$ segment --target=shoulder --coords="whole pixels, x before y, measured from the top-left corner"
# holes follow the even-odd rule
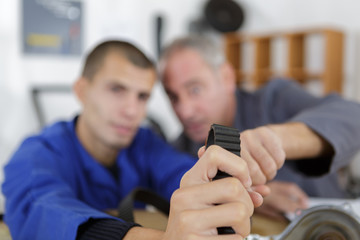
[[[275,79],[271,79],[265,83],[265,84],[258,88],[254,90],[250,90],[242,89],[243,88],[237,89],[236,96],[240,99],[257,98],[266,95],[270,95],[283,91],[287,89],[293,88],[297,89],[301,87],[298,83],[291,79],[277,78],[273,78]]]
[[[275,79],[270,79],[267,84],[263,86],[260,90],[261,92],[261,90],[265,92],[277,92],[282,91],[286,89],[302,89],[301,87],[295,80],[282,78],[277,78]]]
[[[25,138],[13,156],[16,157],[27,156],[27,158],[32,156],[35,160],[36,156],[47,154],[53,152],[59,152],[66,151],[63,146],[73,146],[73,136],[71,127],[72,121],[67,122],[63,121],[61,122],[57,122],[52,125],[46,127],[38,134]]]
[[[303,88],[299,83],[292,79],[278,78],[280,79],[270,79],[267,84],[266,84],[258,90],[257,89],[256,95],[262,99],[267,102],[272,101],[276,102],[279,101],[291,101],[306,98],[314,99],[315,96],[312,95]]]

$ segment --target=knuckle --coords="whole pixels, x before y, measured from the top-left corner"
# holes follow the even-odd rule
[[[191,219],[190,215],[187,211],[183,211],[178,214],[178,218],[177,227],[180,231],[180,232],[187,233],[192,232],[190,231],[193,226],[194,228],[193,223],[191,227],[189,224],[192,223]]]
[[[198,240],[199,238],[199,236],[195,234],[189,234],[186,239],[189,240]]]
[[[236,204],[235,205],[233,209],[234,215],[234,219],[241,221],[250,217],[251,215],[249,210],[247,206],[243,203],[240,203],[240,202]]]
[[[186,229],[187,227],[187,225],[190,221],[189,215],[186,211],[182,211],[184,212],[179,213],[179,224],[182,229]]]
[[[182,202],[185,196],[184,195],[182,190],[180,189],[178,189],[174,191],[171,197],[170,201],[172,206],[176,206],[181,202]]]
[[[266,159],[267,156],[264,150],[262,149],[258,149],[262,151],[253,151],[253,153],[255,157],[255,159],[261,160],[262,159]]]
[[[259,171],[255,172],[255,173],[251,175],[252,180],[254,185],[265,184],[267,180],[267,177],[260,171]]]
[[[278,155],[279,156],[275,158],[275,161],[278,169],[282,167],[285,161],[286,157],[285,151],[282,148]]]
[[[258,164],[254,162],[249,162],[248,164],[248,168],[251,175],[255,175],[259,173],[258,172],[260,171],[260,168]]]
[[[241,182],[237,179],[232,177],[230,177],[226,179],[227,183],[226,184],[226,192],[230,197],[233,196],[237,197],[242,194],[244,190],[241,186]]]
[[[188,182],[190,171],[192,170],[190,170],[186,172],[182,177],[180,181],[180,187],[184,186],[185,185],[186,185],[187,180]]]
[[[249,226],[248,228],[246,228],[244,229],[242,234],[243,234],[244,237],[248,236],[249,234],[250,236],[251,230]]]
[[[250,235],[251,231],[251,225],[250,220],[251,222],[250,218],[247,218],[240,222],[240,221],[237,222],[238,228],[237,234],[238,234],[242,237],[239,239],[246,239],[247,236]]]
[[[213,161],[219,158],[219,154],[218,152],[220,148],[220,147],[216,145],[212,145],[208,147],[206,151],[208,156],[211,161]]]
[[[268,180],[272,179],[276,175],[277,167],[273,160],[267,160],[263,166],[263,170],[265,174],[266,175]]]

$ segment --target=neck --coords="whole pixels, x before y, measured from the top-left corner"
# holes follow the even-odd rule
[[[80,114],[78,118],[76,125],[76,133],[80,141],[83,146],[94,159],[101,164],[106,167],[110,167],[114,165],[116,161],[116,158],[119,152],[119,149],[116,149],[105,144],[95,136],[94,137],[94,133],[89,130],[91,129],[86,128],[86,124]]]

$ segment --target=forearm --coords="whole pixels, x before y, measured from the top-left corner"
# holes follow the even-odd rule
[[[286,155],[286,158],[290,160],[312,158],[329,156],[333,156],[333,150],[331,146],[328,142],[302,122],[289,122],[289,123],[268,125],[268,126],[281,140],[282,145]]]
[[[164,232],[158,230],[141,227],[134,227],[130,229],[126,235],[125,234],[124,240],[135,240],[139,239],[154,240],[158,240],[162,239]]]

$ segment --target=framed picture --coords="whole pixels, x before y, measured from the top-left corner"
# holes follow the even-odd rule
[[[24,54],[30,54],[77,55],[81,55],[82,51],[83,33],[83,29],[82,24],[83,20],[82,2],[78,0],[22,0],[22,48]]]

